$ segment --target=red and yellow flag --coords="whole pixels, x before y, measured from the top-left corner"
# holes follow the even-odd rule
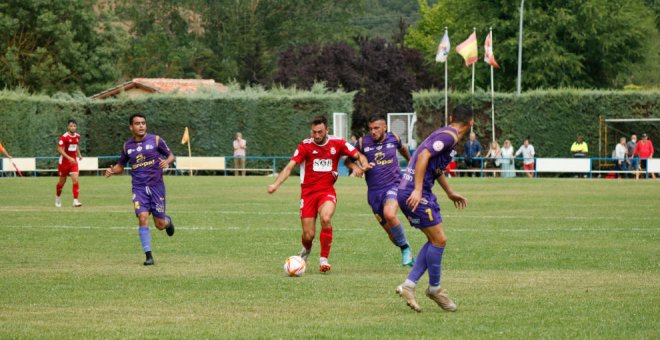
[[[492,66],[496,68],[500,68],[494,57],[493,51],[492,48],[492,32],[489,32],[489,33],[484,43],[484,61]]]
[[[476,33],[473,32],[466,40],[456,47],[456,52],[460,54],[465,60],[467,66],[469,66],[478,60],[478,54]]]

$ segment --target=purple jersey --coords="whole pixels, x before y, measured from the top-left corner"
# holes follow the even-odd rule
[[[397,155],[397,150],[401,148],[402,144],[399,137],[395,133],[387,132],[382,142],[375,142],[370,135],[360,138],[358,145],[359,151],[364,154],[369,163],[373,163],[374,167],[369,171],[365,173],[366,180],[369,191],[373,191],[386,190],[397,187],[401,179],[401,171]]]
[[[131,167],[132,183],[133,187],[154,186],[163,184],[163,171],[159,166],[160,159],[166,159],[171,153],[165,141],[156,135],[147,134],[142,141],[136,142],[133,137],[125,143],[118,163],[124,166],[130,163]]]
[[[458,135],[456,129],[449,127],[444,127],[436,130],[428,137],[424,141],[418,148],[413,155],[406,169],[399,187],[400,190],[414,190],[414,177],[416,164],[419,153],[427,149],[431,154],[424,176],[423,187],[423,192],[431,192],[435,179],[439,177],[452,160],[451,154],[458,140]]]

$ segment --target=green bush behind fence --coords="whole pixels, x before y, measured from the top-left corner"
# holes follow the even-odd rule
[[[128,117],[134,113],[143,113],[147,118],[149,132],[162,136],[176,155],[188,155],[187,146],[180,143],[185,127],[189,127],[193,156],[233,156],[232,142],[237,132],[241,132],[248,143],[248,156],[290,156],[300,141],[310,135],[310,119],[317,115],[325,115],[332,126],[332,112],[352,112],[353,93],[337,92],[318,93],[292,90],[270,92],[253,90],[223,95],[168,96],[158,95],[132,99],[117,99],[102,101],[94,101],[83,98],[56,99],[42,96],[30,96],[22,93],[0,92],[0,139],[14,157],[56,156],[57,141],[60,135],[66,131],[66,121],[71,118],[78,120],[78,132],[82,135],[81,148],[82,156],[96,156],[119,155],[123,142],[131,136],[128,126]]]
[[[570,146],[580,134],[589,145],[589,157],[598,157],[599,135],[599,116],[606,118],[660,118],[660,91],[614,91],[568,90],[543,90],[527,92],[518,97],[514,94],[502,93],[495,93],[495,137],[501,147],[505,139],[510,139],[515,148],[519,147],[528,135],[539,157],[571,157]],[[431,131],[444,124],[444,91],[423,91],[413,95],[414,107],[418,117],[417,130],[417,138],[422,141]],[[450,113],[452,104],[463,103],[470,105],[475,109],[475,122],[474,131],[486,151],[491,139],[491,94],[479,90],[474,96],[469,93],[449,93]],[[603,146],[603,157],[610,157],[612,148],[620,137],[630,137],[630,133],[648,133],[651,140],[660,141],[659,130],[660,122],[649,122],[645,123],[609,123],[607,155]],[[458,149],[461,156],[463,142]]]
[[[14,157],[56,156],[57,139],[66,129],[66,121],[71,118],[78,120],[82,154],[89,156],[118,155],[123,142],[130,137],[127,117],[139,111],[147,116],[149,132],[162,136],[176,155],[188,155],[187,146],[179,143],[186,125],[190,129],[193,156],[229,156],[233,154],[232,143],[236,132],[242,132],[248,143],[248,156],[290,156],[298,142],[309,136],[309,123],[311,116],[326,115],[332,125],[332,112],[347,112],[349,121],[354,93],[332,92],[315,89],[311,91],[283,90],[266,91],[250,89],[222,95],[201,94],[188,96],[156,95],[131,99],[126,98],[98,101],[67,96],[51,97],[6,91],[0,91],[0,140]],[[590,157],[598,156],[599,118],[660,118],[660,91],[547,90],[527,92],[518,97],[514,94],[495,93],[496,138],[501,145],[505,139],[510,139],[516,148],[529,135],[540,157],[568,157],[570,146],[578,135],[584,136],[590,148]],[[420,141],[434,129],[444,124],[444,94],[440,91],[422,91],[414,95],[414,106],[418,116],[417,137]],[[449,93],[449,104],[465,103],[474,107],[476,114],[475,132],[485,148],[491,137],[491,98],[489,93],[478,91],[473,95],[466,93]],[[648,133],[652,140],[658,140],[659,123],[610,124],[608,151],[620,136],[629,137],[630,133]]]

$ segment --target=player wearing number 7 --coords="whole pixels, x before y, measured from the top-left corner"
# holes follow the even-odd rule
[[[363,170],[367,172],[370,168],[365,157],[361,154],[348,142],[340,138],[329,135],[328,121],[324,116],[314,117],[311,123],[312,137],[304,140],[299,144],[287,166],[281,171],[275,182],[268,187],[268,193],[273,194],[289,176],[295,166],[301,164],[300,176],[301,180],[301,194],[300,213],[302,228],[302,243],[303,247],[299,254],[306,262],[311,250],[313,241],[315,236],[317,215],[320,219],[321,229],[320,238],[321,247],[320,256],[320,272],[327,272],[332,268],[328,262],[333,232],[331,219],[334,214],[337,201],[334,185],[338,176],[337,170],[339,161],[342,156],[347,156],[360,161],[360,166],[367,165]]]
[[[400,184],[397,198],[402,211],[406,216],[412,226],[422,231],[428,240],[420,250],[415,263],[405,282],[397,287],[396,291],[407,303],[409,307],[420,313],[421,309],[416,300],[415,287],[422,275],[428,270],[429,284],[426,295],[438,304],[442,309],[454,312],[457,308],[454,303],[440,287],[441,267],[442,259],[447,239],[444,232],[440,213],[440,209],[435,196],[432,192],[432,188],[436,180],[447,195],[449,199],[453,201],[455,207],[461,209],[467,207],[467,199],[452,190],[443,171],[452,160],[451,154],[455,146],[470,130],[474,123],[472,110],[459,104],[452,112],[450,125],[436,130],[420,145],[413,155],[406,169]]]

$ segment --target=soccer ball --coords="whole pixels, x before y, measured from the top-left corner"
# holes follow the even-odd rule
[[[285,272],[292,277],[298,277],[303,275],[305,271],[306,267],[305,261],[302,257],[298,256],[291,256],[286,259],[283,267]]]

